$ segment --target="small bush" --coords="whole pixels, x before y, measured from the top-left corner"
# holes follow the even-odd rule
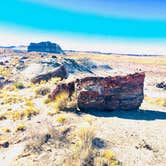
[[[46,104],[48,104],[52,102],[52,100],[51,99],[47,97],[48,98],[44,99],[43,103]]]
[[[12,131],[8,128],[3,128],[3,131],[7,133],[11,132]]]
[[[59,123],[63,123],[67,120],[66,119],[63,115],[59,115],[61,116],[58,116],[57,120]]]
[[[0,114],[0,120],[4,120],[7,119],[6,114],[4,113],[2,114]]]
[[[62,110],[66,107],[68,99],[68,95],[69,96],[67,92],[63,92],[61,93],[57,96],[56,97],[55,101],[56,109],[58,109]]]
[[[14,131],[15,133],[19,131],[25,131],[26,130],[26,126],[24,125],[18,125],[15,129]]]
[[[3,76],[9,76],[11,73],[12,72],[8,69],[4,67],[0,67],[0,75]]]
[[[15,84],[14,82],[14,86],[18,89],[24,89],[25,88],[24,84],[20,82],[16,82]]]
[[[42,87],[38,88],[35,92],[37,96],[38,95],[44,96],[48,94],[49,92],[50,94],[50,88],[46,87]]]
[[[161,106],[166,107],[166,98],[158,98],[160,97],[156,98],[148,96],[145,96],[145,101],[146,101],[151,104]]]

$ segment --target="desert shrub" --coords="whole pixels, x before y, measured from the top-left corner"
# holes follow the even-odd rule
[[[85,126],[80,127],[75,133],[77,137],[77,140],[74,147],[73,146],[73,150],[72,154],[68,154],[68,158],[64,161],[64,165],[67,166],[71,165],[78,166],[76,165],[87,166],[109,166],[118,166],[119,162],[118,161],[115,157],[113,153],[108,149],[95,149],[93,146],[92,141],[94,140],[95,136],[95,132],[94,128],[93,128],[88,125],[89,126],[83,125]]]
[[[79,141],[81,146],[87,148],[91,148],[92,145],[92,141],[95,136],[94,128],[87,126],[82,126],[84,127],[80,127],[77,134],[80,141]]]
[[[12,131],[8,128],[3,128],[3,131],[7,133],[11,132]]]
[[[17,89],[24,89],[25,87],[23,83],[19,82],[15,82],[14,85]]]
[[[51,78],[48,82],[50,83],[54,83],[55,84],[59,82],[60,80],[61,82],[61,78],[59,77],[55,77]]]
[[[34,104],[32,100],[28,98],[24,98],[24,101],[26,105],[30,107],[34,107]]]
[[[41,80],[39,84],[42,85],[46,84],[48,82],[45,80]]]
[[[1,113],[3,114],[0,114],[0,120],[4,120],[8,118],[7,117],[5,113]]]
[[[14,111],[10,113],[9,113],[12,120],[21,120],[23,117],[24,116],[22,111]]]
[[[49,92],[50,94],[50,88],[46,87],[40,87],[38,88],[37,88],[35,92],[37,96],[38,95],[44,96],[47,95]]]
[[[52,99],[51,99],[47,97],[48,98],[46,98],[43,100],[44,104],[48,104],[52,102]]]
[[[149,102],[148,103],[160,106],[166,107],[166,98],[158,98],[160,97],[156,98],[148,96],[145,96],[145,101]]]
[[[64,123],[66,121],[66,117],[63,116],[65,115],[60,115],[57,117],[57,121],[60,123]]]
[[[75,139],[77,140],[74,145],[72,153],[68,155],[67,159],[64,161],[64,165],[66,166],[71,165],[92,165],[89,163],[93,163],[93,156],[92,141],[94,137],[94,129],[89,126],[81,127],[77,130],[75,131],[76,137]]]
[[[12,104],[20,102],[24,101],[23,100],[19,95],[14,94],[10,95],[12,94],[3,93],[2,95],[3,99],[3,103],[6,104],[10,104],[8,103]]]
[[[49,106],[51,106],[54,110],[50,112],[48,112],[48,115],[53,115],[59,113],[59,112],[64,110],[67,104],[68,100],[68,93],[67,92],[63,92],[61,93],[58,95],[57,95],[55,100],[48,99],[49,103],[48,101]]]
[[[63,92],[61,93],[57,96],[56,97],[55,102],[57,106],[58,109],[63,110],[67,104],[68,98],[68,93],[67,92]]]
[[[11,111],[12,109],[12,107],[11,106],[7,106],[7,111]]]
[[[29,118],[38,114],[39,114],[39,110],[35,108],[34,103],[33,104],[32,100],[26,98],[24,99],[26,104],[26,108],[22,110],[16,111],[17,110],[8,113],[10,116],[12,120],[20,120],[24,118]]]
[[[8,76],[12,73],[11,72],[8,68],[2,67],[0,67],[0,75],[3,76]]]
[[[119,164],[119,162],[115,157],[112,151],[111,150],[107,150],[107,149],[105,150],[101,150],[97,153],[95,158],[94,161],[94,165],[97,166],[104,166],[102,165],[111,166],[118,166]]]
[[[25,131],[26,130],[26,126],[24,125],[19,125],[15,128],[14,132],[16,133],[20,131]]]
[[[42,145],[48,142],[50,139],[59,140],[60,136],[61,138],[60,130],[57,130],[53,125],[52,127],[52,122],[48,121],[49,120],[44,120],[40,125],[38,124],[34,125],[33,128],[29,128],[28,127],[27,132],[26,136],[27,134],[26,148],[25,150],[29,152],[40,153],[43,149]]]
[[[28,118],[30,118],[32,116],[39,114],[39,110],[37,110],[37,109],[33,107],[30,107],[28,108],[23,111],[23,115]]]

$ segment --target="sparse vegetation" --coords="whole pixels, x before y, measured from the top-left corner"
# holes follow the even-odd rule
[[[152,104],[155,105],[166,107],[166,98],[156,98],[148,96],[145,96],[145,101],[147,101],[147,102]]]
[[[23,83],[19,82],[15,82],[14,85],[17,89],[24,89],[25,87]]]
[[[7,113],[3,113],[1,114],[0,115],[0,120],[4,120],[7,119],[6,114]]]
[[[63,115],[59,115],[57,119],[57,120],[59,123],[63,123],[67,120],[66,119]]]
[[[22,132],[26,130],[26,126],[24,125],[19,125],[15,128],[14,132],[16,133],[20,131],[22,131]]]
[[[50,88],[46,87],[39,87],[41,88],[37,88],[35,92],[37,96],[38,95],[44,96],[47,95],[49,92],[50,94]]]
[[[66,160],[65,166],[66,165],[90,165],[101,166],[105,165],[112,166],[118,166],[118,161],[110,150],[99,150],[94,148],[92,144],[92,142],[95,137],[95,129],[89,126],[83,126],[81,127],[80,127],[76,134],[77,134],[77,138],[78,140],[74,147],[73,152]]]
[[[0,67],[0,75],[3,76],[7,77],[10,76],[11,72],[10,69],[2,67]]]
[[[3,131],[8,133],[12,131],[8,128],[3,128]]]
[[[157,97],[145,96],[145,105],[154,106],[151,108],[149,107],[146,115],[152,117],[145,117],[145,114],[138,113],[130,112],[124,113],[124,116],[113,112],[108,113],[108,118],[100,112],[98,117],[97,112],[91,114],[91,112],[78,114],[74,112],[77,108],[76,98],[76,94],[72,95],[70,101],[68,92],[64,92],[58,95],[55,100],[50,98],[52,91],[58,82],[63,83],[68,82],[59,78],[53,78],[47,81],[42,81],[36,84],[31,83],[28,79],[25,79],[21,73],[11,74],[15,72],[15,68],[19,61],[20,55],[13,55],[14,59],[9,62],[7,67],[0,67],[0,75],[10,80],[14,81],[0,89],[0,122],[2,126],[0,130],[0,150],[4,155],[4,157],[9,156],[8,152],[13,150],[13,147],[20,149],[25,147],[24,151],[19,154],[16,160],[12,161],[16,166],[25,162],[29,165],[35,164],[38,165],[46,165],[50,164],[54,165],[73,166],[116,166],[120,165],[119,159],[125,165],[139,165],[137,157],[141,154],[144,165],[163,163],[163,153],[165,149],[164,123],[165,113],[164,109],[166,106],[166,101],[164,97]],[[154,78],[155,82],[159,81],[157,76],[160,75],[159,70],[160,66],[163,72],[166,62],[163,57],[141,57],[115,56],[97,55],[76,53],[76,56],[65,56],[68,58],[80,59],[85,57],[91,59],[108,62],[113,69],[125,70],[124,64],[130,70],[132,64],[137,64],[143,70],[145,64],[147,68],[150,67],[147,72],[146,81],[150,78]],[[148,145],[153,149],[148,148],[138,149],[133,146],[143,137],[147,138]],[[38,63],[42,59],[34,52],[29,59],[25,62],[27,66],[31,63]],[[153,65],[157,68],[157,74],[150,70]],[[43,61],[49,61],[49,55],[42,58]],[[163,132],[159,132],[158,128],[162,128]],[[141,110],[145,110],[144,105],[142,105]],[[139,132],[140,128],[145,132]],[[166,73],[161,72],[164,77]],[[146,83],[146,90],[149,90]],[[11,148],[4,151],[4,148]],[[50,163],[45,164],[46,160]],[[116,155],[114,154],[118,154],[118,160]]]
[[[62,92],[64,93],[60,93],[59,96],[58,94],[55,100],[47,99],[45,100],[45,104],[46,103],[55,110],[51,111],[53,112],[48,112],[48,115],[53,115],[58,113],[63,110],[64,110],[67,105],[68,101],[68,93],[66,92]]]

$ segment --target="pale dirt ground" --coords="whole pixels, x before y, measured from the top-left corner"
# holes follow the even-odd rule
[[[89,111],[80,115],[73,113],[61,113],[68,117],[69,125],[78,127],[85,124],[85,119],[90,119],[90,124],[96,131],[96,136],[100,138],[106,142],[106,146],[111,149],[119,161],[121,161],[124,166],[166,166],[166,107],[155,104],[152,104],[145,100],[144,101],[139,111],[135,111],[127,112],[123,111],[105,112]],[[149,96],[166,99],[166,92],[158,89],[154,87],[155,84],[166,79],[166,57],[134,57],[115,55],[101,55],[82,53],[69,53],[67,57],[70,57],[74,59],[87,58],[92,59],[98,63],[107,63],[115,70],[119,72],[126,72],[145,71],[146,75],[145,86],[145,94]],[[23,152],[25,146],[21,143],[17,143],[6,149],[0,149],[0,165],[48,165],[49,159],[56,160],[62,158],[64,153],[69,153],[62,149],[57,152],[53,150],[54,153],[42,152],[39,156],[32,155],[28,158],[25,157],[21,159],[19,163],[14,164],[14,161],[17,156]],[[43,98],[38,99],[34,99],[36,106],[40,109],[41,113],[33,118],[29,121],[25,120],[21,122],[26,124],[30,128],[34,127],[39,121],[43,122],[49,120],[56,127],[58,125],[55,119],[57,115],[49,118],[45,111],[49,108],[43,104]],[[1,128],[7,127],[14,129],[16,125],[20,123],[6,120],[7,121],[0,121]],[[26,89],[21,91],[20,90],[21,95],[29,96],[33,94]],[[27,133],[23,133],[20,137],[24,137]],[[35,162],[37,160],[41,162]]]
[[[97,129],[98,136],[109,141],[110,145],[120,161],[126,166],[166,166],[166,107],[162,107],[155,105],[150,104],[145,100],[141,107],[139,112],[125,112],[99,113],[94,112],[91,114],[97,118],[94,124]],[[142,71],[146,72],[145,87],[144,86],[145,92],[148,96],[164,98],[166,101],[166,92],[158,89],[153,86],[158,82],[166,80],[166,57],[134,57],[115,55],[109,55],[113,57],[96,55],[86,55],[82,53],[80,57],[85,57],[102,62],[107,63],[114,69],[127,72]],[[147,149],[146,145],[150,145],[151,149]],[[77,58],[74,54],[74,58]]]

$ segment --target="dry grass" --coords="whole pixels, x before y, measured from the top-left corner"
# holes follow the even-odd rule
[[[50,100],[48,99],[44,101],[47,105],[48,103],[48,106],[52,107],[54,110],[55,111],[49,112],[48,111],[48,115],[53,115],[58,113],[63,110],[64,110],[64,109],[66,106],[68,102],[68,93],[67,92],[63,92],[61,93],[58,95],[57,95],[55,100]]]
[[[87,126],[83,126],[79,128],[76,133],[77,137],[77,141],[73,149],[73,151],[71,155],[67,158],[64,164],[64,166],[70,166],[68,165],[79,166],[79,165],[86,166],[91,166],[89,165],[101,166],[105,165],[112,166],[118,166],[118,161],[110,150],[104,150],[96,149],[94,148],[92,143],[94,138],[95,138],[95,130],[93,127]]]
[[[43,86],[38,88],[35,90],[35,92],[36,96],[41,95],[39,96],[44,96],[50,93],[50,88]]]
[[[57,118],[58,123],[59,123],[63,124],[66,120],[66,117],[63,115],[59,115]]]
[[[22,120],[24,118],[29,118],[38,114],[39,114],[39,110],[35,108],[35,107],[32,101],[28,99],[26,99],[26,108],[25,108],[22,110],[12,110],[4,112],[0,114],[0,120],[4,120],[9,118],[13,120]],[[9,102],[8,100],[7,104]],[[11,103],[11,100],[10,101]],[[12,101],[13,103],[13,100]]]
[[[17,89],[24,89],[25,87],[23,83],[19,82],[15,82],[14,85]]]
[[[166,98],[156,98],[148,96],[145,96],[145,101],[146,101],[151,104],[159,106],[166,107]]]
[[[11,71],[8,69],[4,67],[0,67],[0,75],[3,76],[7,77],[11,75]]]
[[[20,131],[25,131],[26,130],[26,126],[23,124],[21,124],[17,126],[14,131],[16,133]]]
[[[39,153],[45,150],[43,148],[42,146],[47,143],[50,139],[52,140],[54,145],[56,144],[56,141],[60,142],[60,137],[61,139],[62,133],[63,133],[61,128],[58,129],[54,127],[50,121],[46,120],[43,120],[41,124],[37,125],[35,125],[31,128],[28,129],[26,135],[27,135],[26,138],[27,139],[26,143],[26,147],[25,151],[30,152],[31,154],[35,153]]]
[[[9,136],[11,137],[11,144],[17,143],[24,144],[25,142],[25,153],[20,155],[19,157],[24,159],[29,156],[31,161],[37,160],[40,155],[44,153],[50,154],[53,159],[60,157],[65,161],[58,165],[69,165],[76,166],[80,165],[84,166],[86,165],[90,166],[92,164],[94,165],[113,164],[115,160],[111,151],[105,150],[100,150],[93,147],[93,140],[95,137],[95,128],[91,127],[93,120],[94,119],[89,117],[83,118],[79,117],[75,115],[70,118],[64,111],[62,115],[62,111],[68,108],[76,107],[76,94],[73,94],[72,99],[73,100],[69,100],[69,94],[66,92],[59,94],[54,101],[46,98],[55,84],[62,79],[54,78],[48,81],[42,81],[37,84],[28,83],[23,81],[22,79],[18,78],[16,83],[12,85],[4,87],[1,91],[0,97],[0,101],[3,106],[3,109],[0,115],[0,120],[5,120],[3,125],[7,127],[4,128],[2,133],[4,137]],[[40,111],[36,102],[40,102],[44,99],[45,108]],[[0,72],[4,72],[2,74],[6,76],[10,74],[10,69],[9,71],[0,69]],[[47,116],[48,119],[42,119],[46,113],[52,115],[59,114],[54,117]],[[31,117],[36,115],[40,113],[41,115],[31,121]],[[54,155],[56,150],[58,153],[65,152],[60,156]],[[10,122],[10,118],[12,121],[11,127],[4,124]],[[19,57],[14,60],[17,65]],[[56,166],[58,164],[52,160],[51,160]],[[82,122],[86,125],[80,126]],[[38,58],[35,54],[34,58]],[[42,161],[42,157],[40,163],[41,165]],[[51,107],[52,109],[48,108]],[[50,112],[48,111],[53,110]]]

